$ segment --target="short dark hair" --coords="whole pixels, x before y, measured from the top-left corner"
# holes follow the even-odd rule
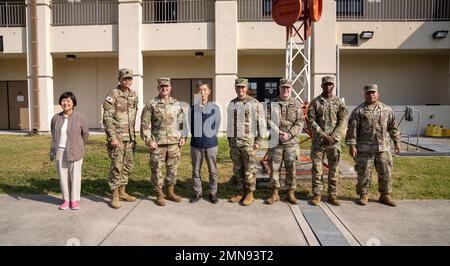
[[[62,93],[60,97],[59,98],[59,104],[61,104],[62,100],[68,98],[72,99],[73,105],[74,108],[77,104],[76,98],[74,94],[72,92],[68,91],[63,93]]]
[[[211,90],[208,82],[203,80],[199,80],[196,84],[196,88],[199,88],[201,86],[206,85],[209,90]]]

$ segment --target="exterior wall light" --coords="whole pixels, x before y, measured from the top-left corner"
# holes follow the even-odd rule
[[[67,54],[69,55],[66,55],[66,59],[69,61],[73,61],[76,60],[76,55],[71,54]]]
[[[438,31],[435,31],[433,34],[433,39],[442,39],[446,38],[448,34],[448,30],[442,30]]]
[[[363,39],[369,39],[373,38],[374,32],[375,31],[362,31],[360,35],[360,38]]]
[[[198,59],[202,58],[204,56],[204,52],[195,52],[195,57]]]

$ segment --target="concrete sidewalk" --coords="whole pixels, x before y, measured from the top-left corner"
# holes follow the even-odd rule
[[[153,198],[140,199],[133,203],[122,203],[122,208],[116,210],[109,207],[109,200],[101,197],[82,197],[80,210],[75,211],[69,210],[61,211],[57,209],[60,199],[52,196],[44,195],[0,195],[0,245],[197,245],[341,245],[450,245],[450,200],[416,201],[401,201],[397,208],[388,207],[373,201],[366,207],[356,205],[353,201],[343,201],[343,206],[336,207],[323,203],[321,207],[310,207],[306,201],[300,201],[298,205],[290,205],[283,202],[272,205],[264,205],[260,199],[248,207],[230,203],[223,199],[216,206],[205,200],[191,205],[186,199],[181,203],[168,202],[167,206],[159,207],[154,204]]]

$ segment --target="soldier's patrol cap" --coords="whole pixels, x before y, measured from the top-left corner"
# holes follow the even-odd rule
[[[169,85],[170,87],[171,83],[171,79],[169,78],[163,77],[165,78],[158,78],[158,86],[165,85]]]
[[[286,78],[282,78],[281,80],[280,78],[280,85],[278,86],[283,87],[291,87],[292,85],[292,80]]]
[[[235,78],[235,86],[248,86],[248,79],[241,78],[237,78],[236,80]]]
[[[377,92],[378,90],[378,85],[376,84],[369,84],[364,86],[364,91],[367,92]]]
[[[335,84],[335,78],[332,76],[324,76],[322,79],[322,84],[329,83]]]
[[[126,77],[133,78],[133,71],[131,69],[125,68],[121,68],[123,69],[119,69],[119,79],[126,78]]]

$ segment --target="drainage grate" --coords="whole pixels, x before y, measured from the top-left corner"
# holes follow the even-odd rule
[[[322,246],[351,246],[348,242],[331,220],[324,212],[320,207],[311,206],[307,206],[299,207],[300,210],[314,233],[316,237]]]

